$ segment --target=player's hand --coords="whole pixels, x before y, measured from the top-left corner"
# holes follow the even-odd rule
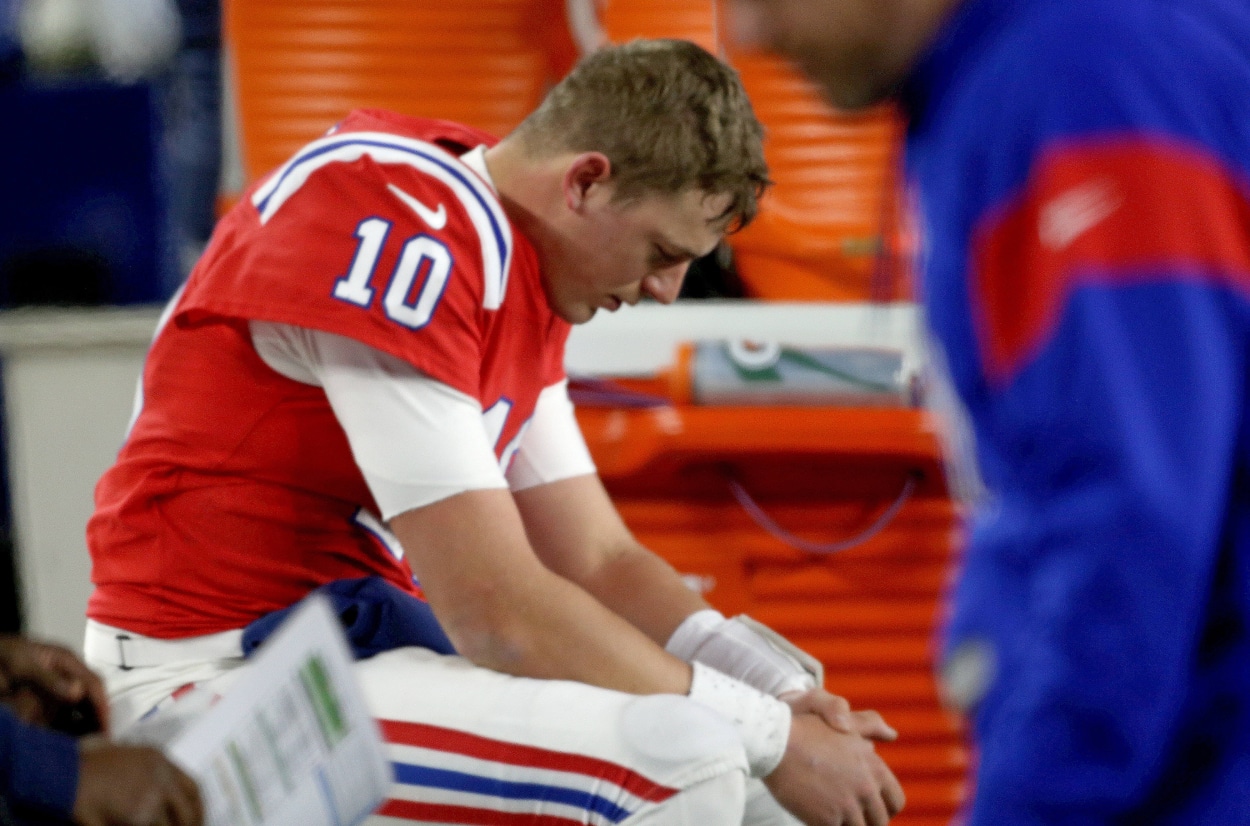
[[[848,701],[821,688],[817,688],[804,692],[792,692],[779,697],[790,705],[793,713],[813,713],[819,716],[830,726],[840,732],[858,735],[879,742],[894,742],[898,737],[898,732],[886,723],[880,714],[874,710],[853,711]]]
[[[69,649],[53,644],[33,641],[19,636],[3,635],[0,639],[0,701],[12,707],[17,715],[27,722],[55,727],[66,711],[81,704],[87,706],[93,720],[91,728],[108,731],[108,701],[102,680]]]
[[[833,730],[817,713],[799,712],[793,715],[789,741],[782,761],[764,782],[778,802],[808,826],[883,826],[903,808],[905,800],[902,788],[890,770],[876,753],[872,742],[858,735]]]
[[[204,819],[199,790],[195,783],[159,751],[153,748],[115,744],[98,737],[80,740],[79,784],[73,811],[73,821],[80,826],[202,826]]]

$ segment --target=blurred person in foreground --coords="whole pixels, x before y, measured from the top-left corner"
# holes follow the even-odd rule
[[[251,190],[222,222],[184,289],[170,304],[146,363],[134,423],[116,464],[100,481],[88,534],[96,589],[88,608],[87,661],[103,671],[120,722],[174,710],[187,685],[227,692],[260,626],[319,586],[346,609],[362,687],[387,741],[396,779],[377,821],[717,824],[794,822],[774,799],[807,823],[882,826],[902,805],[902,791],[871,742],[895,736],[875,712],[856,712],[823,690],[818,663],[757,622],[722,617],[627,531],[596,474],[568,398],[562,353],[572,325],[645,298],[672,303],[690,263],[752,217],[767,179],[759,126],[734,71],[692,43],[641,40],[587,57],[513,133],[501,140],[462,125],[373,110],[354,112]],[[362,616],[379,617],[364,639],[354,633]],[[422,606],[438,621],[432,629],[420,624]]]
[[[1250,3],[1233,0],[739,0],[732,4],[738,38],[789,55],[841,106],[856,109],[894,96],[908,116],[907,159],[920,210],[921,292],[927,318],[971,425],[986,497],[975,512],[947,633],[943,674],[949,697],[972,714],[978,755],[971,824],[1250,824],[1250,281]]]
[[[77,656],[63,647],[7,635],[0,637],[0,824],[19,826],[73,822],[82,826],[198,826],[203,820],[196,784],[157,750],[108,742],[108,703],[102,681]]]
[[[0,0],[0,90],[14,81],[21,75],[22,51],[18,30],[18,7],[17,0]]]

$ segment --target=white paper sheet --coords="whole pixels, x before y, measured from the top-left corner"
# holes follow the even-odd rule
[[[323,597],[307,599],[266,642],[228,693],[206,713],[179,733],[166,752],[199,782],[208,826],[352,826],[365,818],[384,800],[392,775],[377,726],[368,711],[353,672],[351,655],[336,618]]]

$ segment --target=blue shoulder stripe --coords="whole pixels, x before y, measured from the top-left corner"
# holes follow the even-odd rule
[[[481,246],[485,285],[483,305],[488,310],[498,309],[505,296],[512,255],[511,227],[495,194],[487,184],[457,158],[432,143],[379,132],[359,132],[325,137],[306,146],[253,193],[252,202],[259,212],[261,224],[266,223],[282,206],[319,169],[334,162],[351,162],[367,155],[379,164],[405,164],[442,182],[455,193],[476,228]]]

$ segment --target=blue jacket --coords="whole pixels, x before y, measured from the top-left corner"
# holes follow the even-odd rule
[[[989,671],[973,720],[979,763],[970,817],[972,826],[1032,824],[1250,824],[1250,4],[1244,0],[968,0],[956,12],[903,90],[910,121],[908,169],[921,203],[922,301],[976,439],[975,460],[989,493],[973,520],[945,643],[948,653],[978,642]]]
[[[48,729],[28,725],[16,718],[8,708],[0,705],[0,805],[7,808],[6,814],[19,826],[26,824],[68,822],[74,805],[78,782],[78,747],[75,738]]]

